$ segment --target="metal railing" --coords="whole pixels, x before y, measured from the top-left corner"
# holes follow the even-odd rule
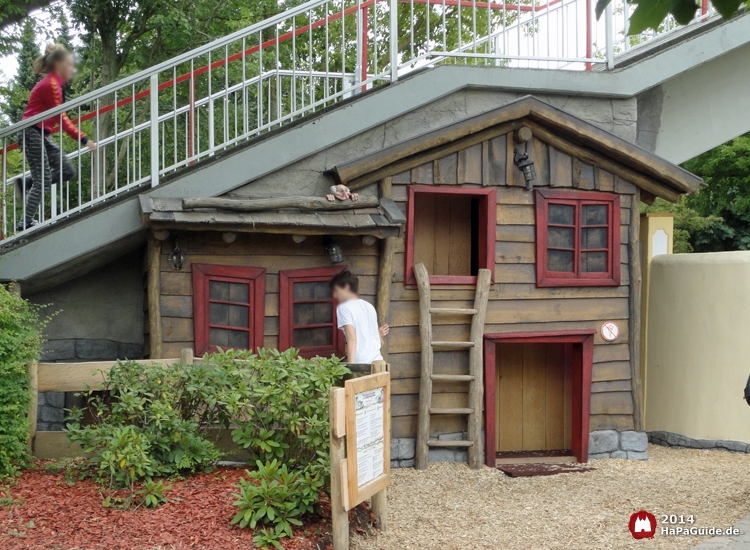
[[[669,21],[657,32],[627,38],[628,3],[615,0],[600,22],[594,18],[592,0],[517,0],[513,3],[478,0],[312,0],[221,39],[92,92],[0,131],[0,180],[2,184],[1,238],[7,242],[136,188],[159,185],[160,178],[249,139],[374,86],[396,81],[401,75],[417,68],[443,63],[577,70],[590,70],[595,66],[613,68],[617,55],[675,31],[676,25]],[[28,130],[49,119],[54,127],[48,137],[51,173],[50,180],[37,182],[43,193],[37,213],[26,211],[31,185],[29,160],[21,153]],[[62,128],[64,113],[99,146],[94,152],[67,137]],[[66,181],[59,181],[67,163],[72,163],[74,176]],[[713,15],[705,4],[695,23],[703,23]]]

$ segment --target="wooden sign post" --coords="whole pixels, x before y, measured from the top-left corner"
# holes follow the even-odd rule
[[[349,550],[349,530],[348,511],[367,499],[371,499],[374,513],[379,523],[381,530],[385,530],[387,521],[386,506],[386,489],[390,483],[390,374],[384,371],[384,365],[373,365],[374,374],[346,381],[345,388],[331,388],[330,393],[330,433],[332,532],[334,550]]]

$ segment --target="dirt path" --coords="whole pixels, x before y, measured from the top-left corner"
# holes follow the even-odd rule
[[[395,470],[389,494],[389,532],[377,538],[355,540],[354,547],[360,550],[464,550],[468,549],[509,550],[523,549],[544,550],[661,549],[678,550],[687,549],[712,537],[680,537],[657,535],[652,541],[634,540],[626,527],[631,513],[644,509],[654,514],[660,522],[662,514],[695,515],[695,527],[731,527],[750,510],[750,456],[711,451],[669,449],[650,445],[648,462],[613,460],[593,461],[596,471],[534,478],[510,478],[498,471],[488,468],[478,471],[469,470],[464,464],[441,463],[432,465],[427,471]]]

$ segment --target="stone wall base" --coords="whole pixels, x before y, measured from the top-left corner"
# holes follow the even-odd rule
[[[649,440],[648,436],[645,432],[627,431],[619,432],[615,430],[603,430],[591,432],[589,436],[589,459],[592,460],[609,458],[633,460],[648,460],[648,456],[647,449]]]
[[[391,468],[407,468],[414,467],[415,461],[416,438],[395,438],[391,440]],[[464,447],[440,447],[429,449],[429,462],[468,462],[468,450]],[[468,436],[467,432],[439,434],[438,439],[448,441],[456,441],[467,440]],[[483,442],[480,451],[483,453]]]
[[[722,450],[737,453],[750,453],[750,444],[738,441],[728,440],[713,440],[695,439],[670,432],[664,431],[652,431],[648,433],[649,442],[657,445],[678,448],[686,448],[716,450]]]

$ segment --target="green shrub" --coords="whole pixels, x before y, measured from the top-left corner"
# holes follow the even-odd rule
[[[39,320],[38,309],[4,286],[0,284],[0,478],[17,475],[18,471],[27,465],[29,457],[27,442],[29,434],[29,423],[27,415],[31,402],[31,390],[28,375],[28,364],[38,360],[41,337],[40,331],[46,323]]]
[[[201,470],[218,460],[220,453],[206,435],[206,430],[213,426],[229,427],[230,417],[223,402],[234,379],[229,371],[198,364],[191,365],[128,362],[118,363],[105,373],[104,392],[87,391],[80,393],[87,398],[92,422],[84,426],[84,410],[73,409],[68,418],[67,430],[69,439],[80,444],[85,452],[92,454],[91,462],[97,469],[99,476],[113,489],[130,488],[132,501],[137,483],[157,477],[167,477]]]

